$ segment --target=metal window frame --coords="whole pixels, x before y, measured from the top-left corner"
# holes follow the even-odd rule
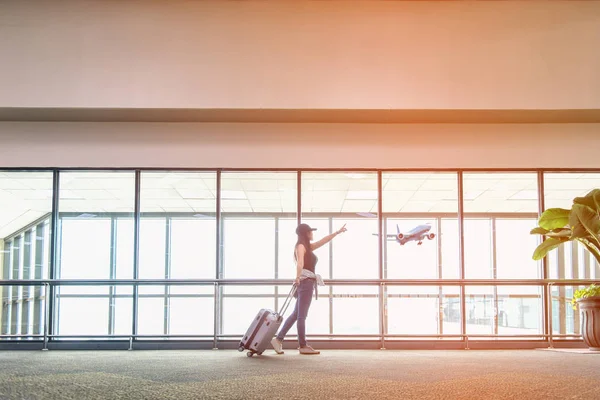
[[[53,333],[58,315],[58,287],[65,285],[95,285],[101,282],[96,280],[57,280],[57,260],[60,249],[58,205],[59,201],[60,172],[77,171],[133,171],[135,175],[134,256],[134,280],[110,280],[103,283],[109,286],[125,284],[133,286],[133,321],[130,342],[145,335],[137,335],[137,329],[139,286],[149,284],[147,280],[139,280],[139,226],[142,215],[140,208],[140,184],[142,171],[189,172],[217,172],[216,242],[216,279],[209,282],[201,282],[197,280],[168,280],[151,282],[168,286],[180,284],[185,285],[207,284],[215,286],[215,328],[219,328],[222,323],[222,308],[218,307],[223,298],[222,287],[228,285],[275,285],[292,283],[279,280],[253,280],[246,282],[222,279],[222,249],[223,239],[220,194],[221,172],[297,172],[297,220],[301,222],[302,172],[362,172],[377,173],[378,185],[378,228],[380,235],[378,253],[380,278],[385,277],[385,266],[384,241],[381,235],[384,222],[388,216],[382,212],[382,197],[381,176],[383,172],[409,173],[413,172],[456,173],[458,180],[458,216],[452,215],[458,219],[460,280],[389,280],[385,279],[352,281],[329,280],[329,284],[348,285],[380,285],[380,300],[384,302],[387,287],[393,285],[460,286],[461,312],[461,339],[468,349],[469,340],[483,335],[466,335],[465,300],[465,287],[473,285],[488,286],[509,285],[514,286],[525,285],[542,286],[543,334],[533,336],[546,338],[543,342],[552,344],[553,338],[574,337],[579,335],[552,334],[552,302],[551,287],[585,285],[599,281],[590,279],[548,280],[548,264],[545,258],[542,265],[542,280],[466,280],[464,273],[464,219],[471,215],[464,213],[463,172],[493,173],[498,172],[515,173],[526,172],[537,173],[538,185],[539,215],[544,209],[544,179],[547,173],[558,173],[579,172],[600,173],[600,169],[584,168],[546,168],[542,169],[520,168],[470,168],[466,169],[398,168],[391,169],[349,168],[261,169],[251,168],[105,168],[0,168],[4,171],[36,171],[53,172],[53,191],[51,219],[51,239],[49,269],[49,280],[22,280],[0,281],[0,285],[13,286],[18,283],[44,286],[47,300],[45,304],[46,316],[44,326],[44,349],[49,343],[62,337]],[[428,335],[387,335],[385,322],[386,306],[380,302],[379,310],[380,316],[378,341],[383,349],[387,338],[400,337],[414,337],[426,339]],[[228,345],[221,338],[220,329],[215,329],[213,337],[213,348],[219,344]],[[509,336],[503,335],[491,335],[495,340]],[[505,217],[519,218],[514,213]],[[451,335],[432,335],[437,338]],[[491,213],[482,213],[488,219]],[[34,338],[41,335],[25,335]],[[344,335],[329,335],[340,338]],[[399,213],[405,218],[409,215]],[[349,335],[356,338],[361,335]],[[177,337],[182,335],[165,335]],[[517,335],[522,338],[528,335]]]

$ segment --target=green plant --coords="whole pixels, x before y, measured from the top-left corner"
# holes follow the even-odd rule
[[[577,300],[582,299],[593,297],[600,296],[600,286],[596,286],[595,284],[591,284],[591,285],[582,289],[577,290],[574,294],[571,302],[573,309],[577,309]]]
[[[546,236],[545,240],[534,250],[533,257],[534,260],[540,260],[546,256],[548,252],[569,241],[577,241],[583,244],[586,249],[591,252],[595,259],[600,263],[600,189],[594,189],[585,196],[575,198],[571,209],[553,208],[545,210],[540,217],[538,223],[539,226],[531,230],[530,234],[538,234]]]
[[[570,241],[578,241],[591,253],[598,263],[600,263],[600,189],[594,189],[585,196],[575,198],[570,210],[559,208],[552,208],[543,212],[538,221],[539,226],[531,230],[530,234],[537,234],[545,236],[545,240],[534,250],[533,260],[541,260],[552,250],[564,243]],[[572,300],[572,304],[575,309],[577,299],[600,295],[600,288],[592,284],[586,288],[576,291]]]

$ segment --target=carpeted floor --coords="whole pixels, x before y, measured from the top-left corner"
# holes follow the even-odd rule
[[[285,355],[276,355],[270,350],[260,357],[247,358],[245,354],[228,350],[188,351],[98,351],[0,352],[0,399],[178,399],[460,399],[600,399],[600,354],[585,354],[574,352],[556,352],[539,350],[503,351],[364,351],[328,350],[317,356],[299,356],[297,351],[287,350]]]

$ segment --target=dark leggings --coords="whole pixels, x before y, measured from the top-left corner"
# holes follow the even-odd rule
[[[306,346],[306,331],[305,322],[312,299],[315,281],[312,279],[305,279],[300,282],[297,291],[297,298],[293,313],[288,317],[277,336],[278,340],[283,340],[290,328],[297,322],[298,339],[300,347]]]

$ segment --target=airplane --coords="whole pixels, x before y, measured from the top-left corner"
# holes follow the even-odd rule
[[[396,226],[397,230],[397,234],[386,234],[387,240],[393,240],[397,241],[400,245],[404,245],[406,243],[410,241],[418,241],[417,245],[421,245],[423,240],[426,238],[430,240],[435,238],[435,233],[428,233],[432,226],[428,223],[423,225],[419,225],[408,232],[404,233],[400,232],[398,224]],[[377,236],[379,234],[372,234]]]

